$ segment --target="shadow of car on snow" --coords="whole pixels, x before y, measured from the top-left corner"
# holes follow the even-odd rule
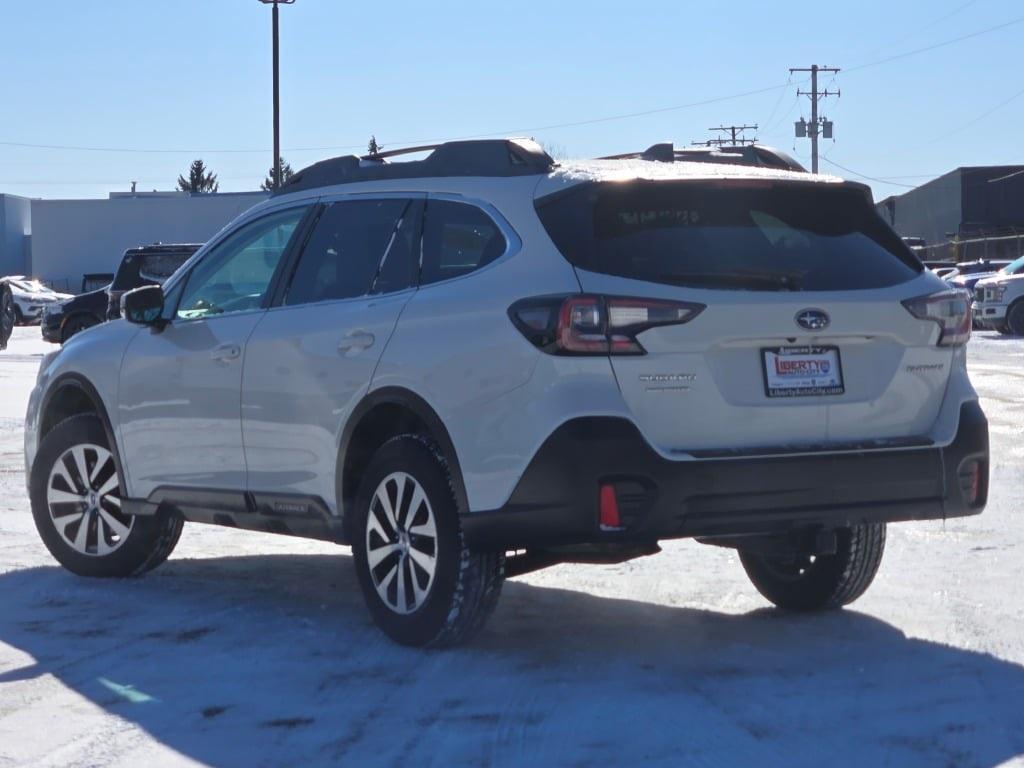
[[[474,645],[454,650],[423,652],[395,646],[378,633],[366,615],[348,556],[269,555],[169,561],[160,571],[133,581],[90,581],[45,566],[0,575],[0,641],[26,652],[35,662],[0,672],[0,686],[52,675],[70,689],[188,758],[211,765],[398,764],[590,764],[714,762],[729,765],[997,765],[1024,752],[1024,668],[992,656],[907,637],[885,622],[851,611],[800,617],[765,609],[737,615],[645,603],[509,582],[494,619]],[[47,706],[26,694],[24,707]]]

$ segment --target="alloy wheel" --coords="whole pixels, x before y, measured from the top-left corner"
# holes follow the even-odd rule
[[[121,547],[128,538],[134,523],[134,518],[122,512],[117,471],[111,451],[99,445],[85,443],[71,446],[61,454],[51,470],[47,485],[47,506],[54,527],[66,544],[79,554],[97,557],[107,556]]]
[[[437,562],[437,530],[433,509],[420,483],[412,476],[403,472],[395,472],[384,478],[375,490],[370,506],[365,535],[367,565],[377,594],[389,609],[399,614],[410,614],[417,610],[426,602],[435,577]]]

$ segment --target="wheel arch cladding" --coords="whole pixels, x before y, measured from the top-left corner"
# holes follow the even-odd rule
[[[125,485],[126,476],[120,458],[119,451],[107,410],[99,393],[89,381],[77,374],[67,373],[57,378],[49,387],[39,410],[38,443],[41,444],[46,435],[59,424],[69,418],[81,415],[94,415],[99,419],[103,427],[115,464],[123,490],[127,492]]]
[[[419,434],[433,441],[447,461],[459,513],[468,511],[467,496],[455,448],[447,429],[433,408],[419,395],[400,387],[386,387],[369,393],[354,410],[343,431],[338,452],[336,479],[336,491],[339,508],[348,520],[345,509],[354,502],[362,475],[376,451],[389,439],[401,434]]]
[[[105,407],[96,389],[86,380],[75,374],[64,374],[49,387],[40,410],[39,433],[40,440],[58,424],[73,416],[92,413],[102,421],[108,434],[108,439],[112,438],[109,420]]]

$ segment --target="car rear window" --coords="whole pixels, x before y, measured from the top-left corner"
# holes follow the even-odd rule
[[[702,288],[741,290],[812,291],[875,289],[905,282],[924,270],[918,259],[881,218],[861,189],[847,186],[754,180],[629,182],[587,184],[537,201],[538,214],[550,237],[570,263],[585,270],[653,282]]]

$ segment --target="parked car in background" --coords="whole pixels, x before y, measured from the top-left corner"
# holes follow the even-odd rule
[[[11,290],[6,280],[0,278],[0,350],[5,349],[8,341],[13,330],[14,322],[14,304]]]
[[[969,275],[985,273],[991,274],[996,272],[1011,263],[1011,260],[993,260],[979,259],[974,261],[960,262],[955,265],[962,275]]]
[[[23,276],[12,276],[5,279],[13,298],[15,324],[24,325],[39,322],[44,306],[72,297],[72,294],[58,293],[36,279]]]
[[[1024,255],[993,275],[982,279],[977,282],[974,289],[973,315],[975,322],[984,327],[995,329],[1005,334],[1024,336]]]
[[[200,248],[202,244],[165,244],[157,243],[126,250],[111,284],[107,290],[108,301],[106,311],[106,319],[115,319],[120,317],[120,296],[127,291],[146,285],[160,285]]]
[[[60,302],[52,303],[44,309],[41,324],[41,333],[45,341],[62,344],[80,331],[105,321],[108,303],[108,284],[102,287]]]

